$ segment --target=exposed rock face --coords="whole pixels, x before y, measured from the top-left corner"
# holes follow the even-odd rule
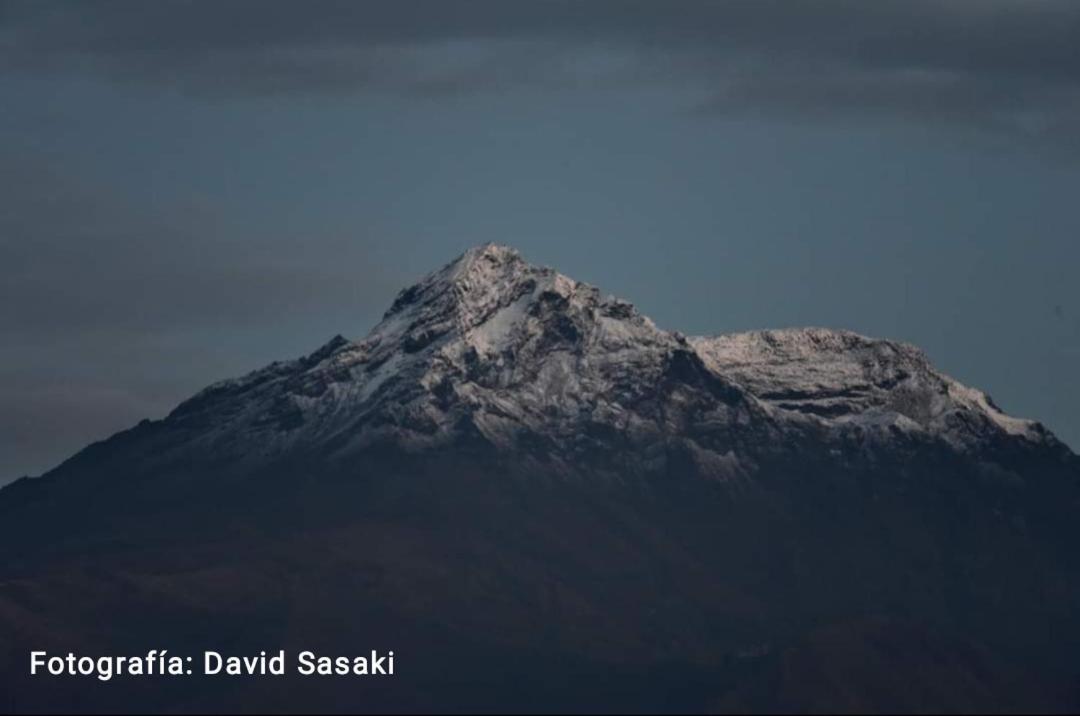
[[[268,460],[297,449],[335,460],[377,444],[415,452],[473,439],[505,451],[521,451],[528,459],[574,471],[585,455],[604,454],[617,470],[660,469],[677,454],[717,479],[747,474],[757,460],[775,452],[827,448],[830,441],[864,440],[887,449],[890,439],[940,441],[962,450],[1005,440],[1053,446],[1058,443],[1038,424],[1005,416],[982,394],[936,372],[917,348],[845,332],[808,329],[690,338],[660,329],[631,305],[547,268],[530,265],[513,249],[485,244],[401,292],[381,322],[364,339],[354,342],[337,337],[307,358],[273,365],[243,377],[214,385],[180,406],[164,422],[189,436],[176,444],[224,459]]]
[[[868,338],[851,332],[810,328],[766,331],[690,339],[709,368],[728,377],[784,416],[808,415],[837,433],[911,433],[942,440],[958,448],[975,448],[990,441],[1013,438],[1037,445],[1055,446],[1056,440],[1037,422],[1006,416],[983,392],[969,388],[933,369],[923,351],[909,344]]]

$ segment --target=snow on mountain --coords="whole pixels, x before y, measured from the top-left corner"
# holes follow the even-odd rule
[[[936,436],[957,447],[968,447],[1004,436],[1016,437],[1033,443],[1053,439],[1039,423],[1007,416],[983,392],[968,387],[934,369],[924,353],[915,346],[894,341],[874,339],[850,332],[815,328],[801,328],[691,338],[691,342],[710,368],[728,377],[769,405],[776,414],[807,416],[839,432],[895,430]]]
[[[672,459],[689,460],[711,474],[727,477],[745,472],[760,451],[789,449],[803,441],[844,437],[887,441],[898,433],[966,448],[1005,438],[1035,443],[1054,440],[1039,424],[1004,416],[985,395],[936,372],[917,348],[840,331],[809,329],[691,338],[659,329],[631,305],[547,268],[530,265],[514,249],[490,244],[474,248],[402,292],[368,337],[354,342],[338,337],[304,359],[271,365],[244,377],[215,384],[181,405],[164,421],[211,455],[250,460],[302,449],[334,458],[382,444],[413,452],[472,439],[570,467],[584,455],[605,454],[622,468],[658,465]]]
[[[734,469],[733,435],[754,423],[765,430],[770,422],[758,402],[707,370],[684,337],[661,330],[626,302],[601,295],[597,289],[548,269],[527,264],[513,249],[487,244],[470,250],[455,261],[401,292],[383,319],[365,339],[353,343],[338,337],[306,359],[273,365],[242,378],[215,384],[177,408],[165,421],[192,433],[192,439],[210,451],[248,457],[298,448],[342,456],[373,445],[390,444],[405,450],[418,450],[474,438],[502,448],[526,447],[558,464],[596,447],[622,445],[644,461],[665,459],[672,442],[716,468]],[[686,436],[699,432],[700,444]]]

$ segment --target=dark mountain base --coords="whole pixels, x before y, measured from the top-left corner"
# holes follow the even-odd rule
[[[242,475],[198,467],[168,475],[89,475],[65,486],[62,475],[5,492],[0,509],[0,632],[1,708],[10,711],[553,711],[859,711],[1071,711],[1080,706],[1072,687],[1080,670],[1080,569],[1072,525],[1077,489],[1068,471],[1049,463],[1027,479],[1060,499],[1026,500],[1031,490],[946,458],[858,471],[824,461],[765,466],[753,483],[716,483],[677,468],[649,476],[576,480],[514,466],[484,452],[415,460],[367,454],[347,467],[288,469]],[[226,677],[122,678],[103,685],[86,678],[28,676],[29,650],[92,655],[138,655],[155,648],[200,659],[204,649],[245,656],[285,648],[293,662],[300,649],[333,656],[395,651],[394,677]]]

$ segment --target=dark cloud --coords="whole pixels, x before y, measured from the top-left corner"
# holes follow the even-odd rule
[[[875,117],[970,125],[1028,135],[1072,139],[1080,119],[1080,6],[1071,0],[1009,0],[894,2],[843,1],[800,3],[777,0],[727,1],[552,0],[522,3],[499,0],[359,2],[290,2],[226,0],[222,2],[18,2],[3,5],[0,59],[8,71],[88,73],[168,87],[203,96],[244,96],[287,93],[379,91],[426,95],[537,87],[596,89],[642,85],[679,87],[699,93],[698,112],[777,117]]]

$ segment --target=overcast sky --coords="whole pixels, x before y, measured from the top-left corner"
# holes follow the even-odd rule
[[[916,342],[947,373],[986,390],[1010,413],[1041,420],[1076,449],[1080,435],[1080,3],[1019,0],[904,2],[557,2],[76,2],[0,2],[0,482],[48,469],[81,447],[147,417],[156,418],[207,383],[310,351],[334,334],[364,336],[400,287],[472,245],[490,240],[517,246],[530,258],[632,300],[662,326],[694,334],[813,324]]]

